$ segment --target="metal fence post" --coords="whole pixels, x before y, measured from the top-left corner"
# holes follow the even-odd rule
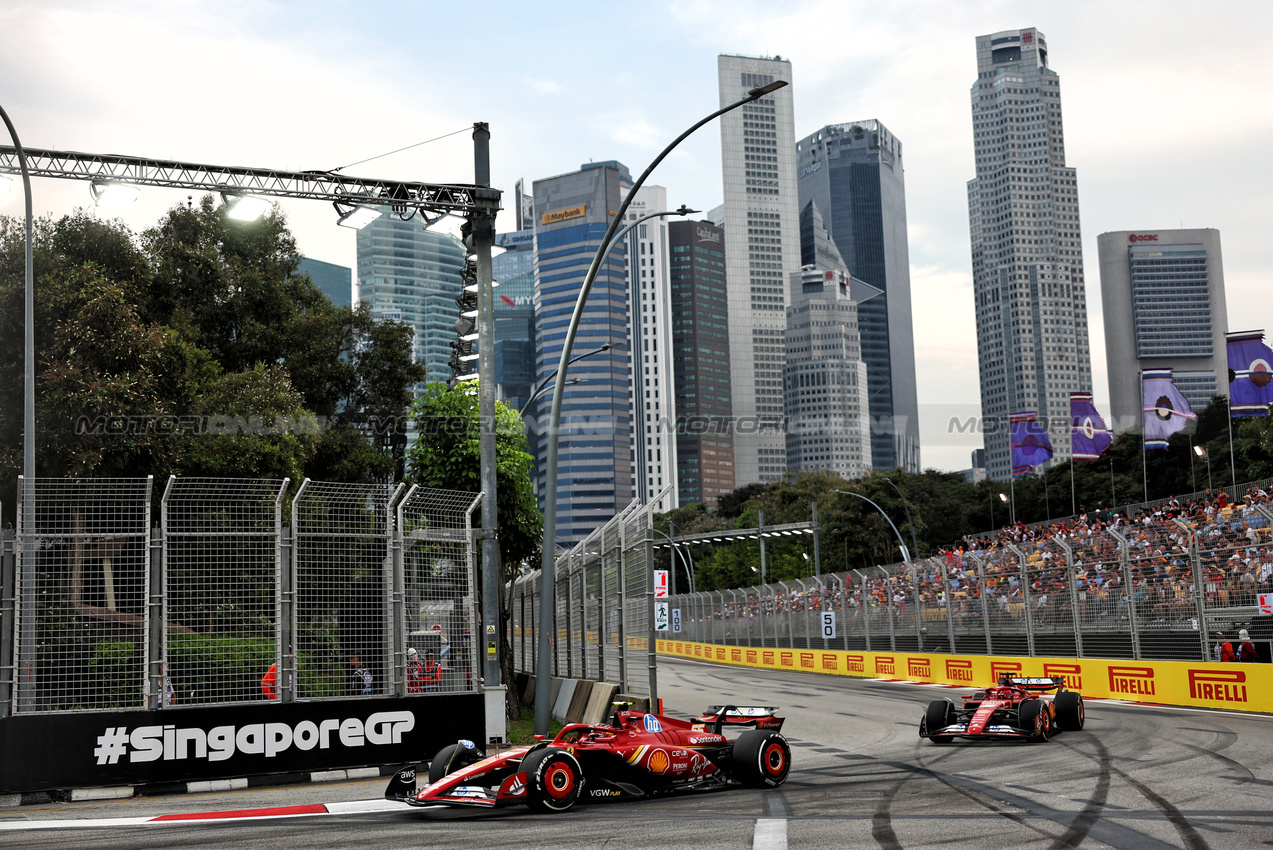
[[[1027,642],[1027,654],[1031,657],[1036,656],[1035,643],[1035,637],[1033,623],[1032,600],[1025,553],[1015,545],[1009,543],[1008,547],[1016,557],[1021,579],[1024,604],[1024,614]]]
[[[627,664],[627,563],[628,556],[627,541],[627,522],[620,524],[620,550],[617,576],[618,586],[618,606],[617,639],[619,644],[618,663],[618,682],[622,692],[629,692],[629,678]]]
[[[951,585],[944,558],[938,557],[937,562],[942,583],[942,598],[945,608],[948,631],[949,650],[951,654],[957,654],[955,621],[953,609],[956,601]]]
[[[146,708],[152,710],[164,707],[164,699],[169,677],[164,653],[163,592],[163,530],[157,525],[151,529],[147,565],[147,583],[149,598],[147,623],[145,629],[145,642],[149,674],[146,689]]]
[[[1200,646],[1200,660],[1205,661],[1211,660],[1208,653],[1209,642],[1208,637],[1208,628],[1205,616],[1205,585],[1203,581],[1197,536],[1194,529],[1188,524],[1178,519],[1172,519],[1173,523],[1188,535],[1188,551],[1193,579],[1193,587]]]
[[[1078,597],[1073,550],[1059,534],[1052,539],[1061,546],[1066,558],[1066,570],[1068,590],[1071,608],[1071,616],[1075,642],[1075,651],[1076,657],[1084,657],[1081,623],[1081,615]]]
[[[1138,661],[1142,658],[1135,600],[1134,586],[1132,579],[1130,561],[1130,541],[1112,528],[1108,528],[1108,532],[1119,543],[1120,559],[1123,575],[1123,600],[1126,605],[1134,659]]]
[[[13,660],[14,644],[15,602],[14,585],[16,578],[16,540],[8,531],[0,533],[0,718],[9,716],[12,707],[14,676],[14,665]]]
[[[403,531],[405,525],[404,506],[417,491],[418,485],[413,484],[396,506],[397,522],[391,524],[388,530],[390,557],[391,618],[389,633],[390,666],[393,692],[398,697],[405,696],[407,692],[405,651],[407,642],[405,592],[405,557]]]
[[[652,518],[647,510],[644,531],[645,560],[647,577],[647,621],[649,625],[648,664],[650,703],[651,711],[657,710],[658,702],[657,679],[657,636],[655,618],[654,580],[653,571],[654,566]]]
[[[977,566],[977,575],[979,590],[979,606],[981,610],[986,648],[986,655],[993,655],[992,638],[989,607],[991,602],[987,594],[986,569],[986,562],[974,553],[969,552],[968,554]]]
[[[296,671],[295,647],[292,642],[292,636],[295,632],[295,596],[293,567],[294,551],[294,539],[291,526],[280,526],[278,553],[280,610],[279,632],[284,650],[281,654],[277,687],[281,702],[293,702],[296,697],[295,681]]]

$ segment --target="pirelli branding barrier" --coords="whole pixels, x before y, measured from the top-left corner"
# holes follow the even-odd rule
[[[1000,675],[1064,677],[1068,687],[1088,697],[1121,699],[1152,703],[1273,713],[1273,665],[1095,659],[924,654],[904,652],[850,652],[835,650],[736,647],[659,639],[658,653],[749,667],[976,687],[993,684]]]

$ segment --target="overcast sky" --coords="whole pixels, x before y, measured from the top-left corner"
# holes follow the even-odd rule
[[[962,469],[978,439],[946,435],[948,418],[977,414],[979,393],[965,184],[975,174],[968,90],[975,78],[975,36],[1034,26],[1048,39],[1050,66],[1061,78],[1067,164],[1077,168],[1096,400],[1109,411],[1096,237],[1107,230],[1212,227],[1221,230],[1230,329],[1273,328],[1273,290],[1263,249],[1272,217],[1273,59],[1258,43],[1273,26],[1273,3],[1077,2],[1038,4],[999,2],[726,2],[719,0],[626,3],[568,2],[351,2],[6,0],[0,7],[0,99],[26,146],[293,170],[332,169],[462,129],[460,134],[348,169],[353,175],[434,182],[472,182],[471,123],[490,122],[493,179],[511,205],[513,184],[571,171],[590,160],[619,159],[637,174],[677,133],[717,107],[717,54],[779,55],[792,61],[797,138],[830,123],[879,118],[904,144],[914,319],[924,466]],[[722,201],[719,131],[709,125],[662,164],[650,181],[667,187],[669,202],[708,210]],[[354,237],[321,202],[284,204],[303,254],[354,267]],[[63,181],[35,182],[35,211],[60,215],[89,203],[87,186]],[[123,218],[136,229],[148,226],[186,193],[151,190]],[[0,202],[0,214],[21,214],[20,191]]]

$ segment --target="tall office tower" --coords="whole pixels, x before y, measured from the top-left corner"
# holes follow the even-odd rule
[[[675,424],[677,414],[674,402],[672,316],[668,258],[668,225],[665,219],[652,219],[636,226],[627,237],[631,287],[630,324],[632,331],[632,460],[638,498],[661,512],[680,506],[675,486],[661,499],[656,498],[667,485],[674,485],[678,481]],[[668,209],[665,188],[657,186],[641,187],[628,209],[627,220],[631,222],[648,213]]]
[[[1057,463],[1070,457],[1069,392],[1091,389],[1091,368],[1075,170],[1065,165],[1059,76],[1048,67],[1048,47],[1042,34],[1031,28],[977,37],[978,77],[971,90],[977,177],[968,183],[974,289],[979,355],[982,414],[985,424],[988,477],[1003,481],[1011,475],[1009,417],[1012,412],[1035,410],[1046,421]]]
[[[530,396],[536,382],[534,336],[534,230],[528,229],[497,235],[496,246],[505,250],[492,258],[492,275],[498,285],[494,291],[495,345],[495,377],[498,399],[520,410]]]
[[[728,297],[725,268],[724,230],[706,221],[677,221],[669,223],[672,330],[672,361],[675,385],[677,481],[680,504],[702,503],[715,508],[720,495],[735,489],[731,394]]]
[[[1098,243],[1107,362],[1111,399],[1111,427],[1116,433],[1141,426],[1142,409],[1140,371],[1168,366],[1174,369],[1173,381],[1195,411],[1201,411],[1215,394],[1227,394],[1228,374],[1226,335],[1228,328],[1219,230],[1207,229],[1118,231],[1099,234]]]
[[[353,307],[352,291],[352,272],[350,268],[305,257],[301,257],[297,272],[307,273],[315,284],[335,306]]]
[[[419,217],[404,222],[386,209],[382,216],[357,232],[356,241],[360,301],[369,304],[378,316],[404,321],[414,327],[413,358],[426,366],[426,381],[446,381],[451,377],[449,362],[458,309],[455,302],[463,290],[460,274],[467,252],[455,236],[425,231]]]
[[[859,300],[867,301],[880,296],[880,290],[850,278],[838,251],[826,232],[815,204],[811,202],[800,214],[801,233],[808,233],[810,254],[816,260],[792,275],[785,339],[787,355],[784,371],[787,458],[791,470],[828,470],[848,479],[862,476],[872,468],[872,447],[868,393],[869,367],[863,362],[859,326]]]
[[[872,462],[876,469],[902,468],[917,474],[921,469],[902,144],[877,120],[828,125],[797,143],[799,205],[802,212],[811,201],[819,209],[830,237],[842,255],[848,274],[882,291],[881,295],[857,305],[863,362],[867,363]],[[802,229],[802,263],[813,263],[806,235]]]
[[[572,356],[587,355],[570,366],[567,378],[580,380],[565,387],[558,444],[557,527],[561,540],[576,543],[627,505],[634,496],[631,437],[631,348],[629,330],[629,286],[626,244],[611,249],[599,271],[579,325]],[[580,171],[534,181],[536,369],[540,381],[557,370],[570,318],[584,279],[613,214],[632,181],[626,169],[615,161],[584,165]],[[536,418],[546,424],[552,393],[547,390],[536,403]],[[542,495],[545,471],[541,467],[538,476]],[[606,351],[590,354],[608,344],[617,346]]]
[[[779,479],[786,471],[786,440],[782,429],[787,293],[788,277],[801,268],[798,228],[793,98],[790,85],[721,116],[726,275],[728,282],[732,409],[735,420],[734,445],[735,480],[737,485]],[[720,103],[723,107],[744,98],[750,89],[779,80],[791,81],[791,63],[783,59],[720,55],[718,61]]]

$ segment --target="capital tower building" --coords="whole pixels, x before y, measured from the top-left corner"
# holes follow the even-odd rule
[[[1037,29],[1029,28],[976,37],[978,77],[971,90],[977,176],[967,184],[970,222],[982,407],[989,478],[1005,481],[1011,474],[1008,416],[1013,412],[1035,410],[1044,421],[1055,450],[1054,463],[1070,457],[1069,392],[1091,389],[1090,355],[1075,169],[1066,166],[1059,76],[1050,69],[1047,41]]]
[[[732,407],[734,420],[734,469],[736,486],[781,478],[787,469],[783,390],[787,301],[789,276],[800,270],[800,240],[797,203],[796,158],[792,86],[786,86],[721,116],[723,197]],[[750,89],[780,80],[791,81],[791,63],[783,59],[722,55],[717,58],[721,107],[743,100]]]

